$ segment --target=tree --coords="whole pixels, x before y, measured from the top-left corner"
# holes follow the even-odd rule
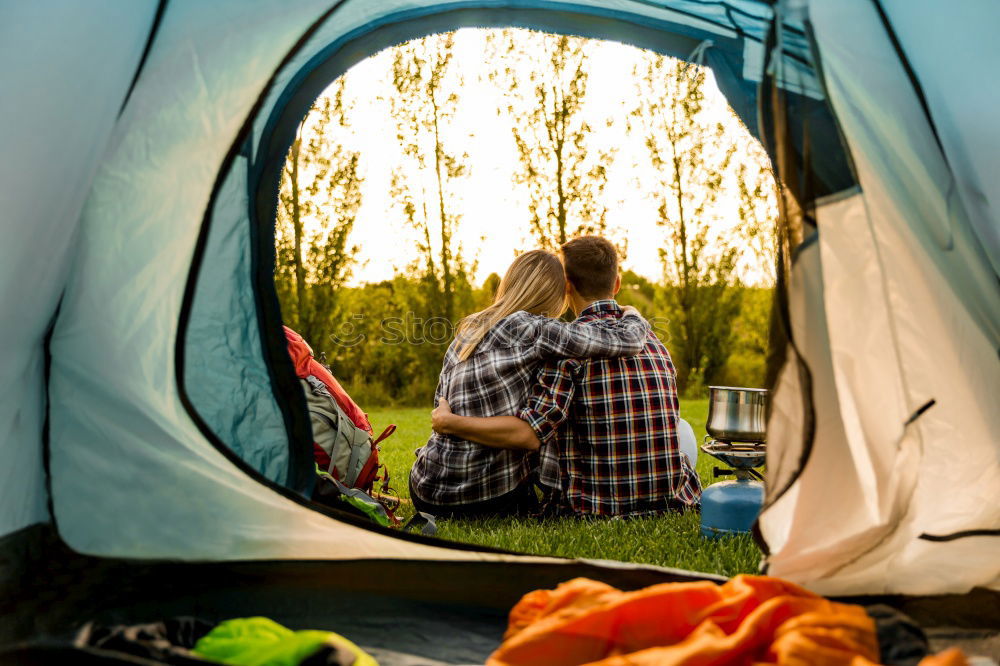
[[[777,257],[777,200],[778,196],[777,179],[764,150],[747,133],[746,152],[738,167],[736,177],[739,199],[740,235],[744,242],[745,254],[754,264],[753,269],[759,276],[759,284],[774,286]]]
[[[498,273],[494,272],[486,277],[480,290],[478,296],[478,309],[483,309],[493,302],[502,279]]]
[[[721,123],[707,122],[703,113],[705,69],[649,53],[644,54],[636,70],[638,104],[631,115],[634,128],[641,132],[658,179],[658,223],[666,232],[666,247],[660,252],[665,274],[663,297],[670,319],[670,345],[682,391],[699,392],[704,381],[717,375],[725,364],[732,347],[732,322],[741,307],[735,269],[741,252],[738,242],[713,230],[711,214],[722,193],[724,180],[737,148]]]
[[[590,125],[585,120],[583,111],[587,93],[588,73],[584,39],[516,30],[504,30],[491,38],[492,50],[502,56],[492,61],[506,63],[503,69],[495,69],[489,76],[502,85],[508,96],[507,111],[513,119],[513,138],[521,162],[513,178],[514,184],[527,186],[531,233],[543,248],[554,249],[574,236],[605,233],[607,208],[602,200],[615,150],[609,147],[595,148]]]
[[[771,303],[773,292],[772,288],[754,287],[745,287],[740,289],[740,310],[733,322],[733,349],[724,369],[715,381],[732,386],[761,387],[765,386],[765,377]]]
[[[277,215],[275,281],[285,321],[321,350],[336,314],[339,290],[350,277],[355,264],[358,248],[347,244],[361,203],[362,178],[359,174],[359,153],[344,146],[343,138],[348,128],[347,113],[344,103],[344,84],[342,78],[335,83],[332,91],[316,100],[299,126],[282,171]]]
[[[397,137],[403,150],[404,163],[393,172],[391,193],[409,226],[417,231],[418,260],[410,267],[411,273],[419,277],[426,288],[425,300],[432,304],[436,312],[451,322],[458,312],[462,293],[470,291],[468,276],[474,269],[465,259],[453,235],[461,217],[452,201],[450,187],[454,181],[467,175],[467,153],[457,154],[447,150],[445,137],[447,126],[457,110],[462,80],[451,73],[454,37],[452,32],[411,41],[395,48],[392,66],[393,85],[397,94],[391,98],[393,116],[397,124]]]

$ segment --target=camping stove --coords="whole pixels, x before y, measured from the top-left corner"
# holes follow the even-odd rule
[[[744,445],[715,440],[706,435],[706,441],[701,448],[703,452],[723,462],[729,468],[713,467],[713,477],[734,475],[735,479],[712,484],[703,491],[701,505],[701,533],[703,537],[714,538],[727,534],[748,533],[762,506],[764,493],[763,478],[755,468],[764,465],[766,454],[765,448],[762,444]]]
[[[724,463],[727,467],[713,467],[713,478],[733,475],[735,479],[712,484],[703,491],[701,507],[701,535],[707,538],[716,538],[725,534],[744,533],[749,532],[762,506],[764,493],[763,476],[755,469],[765,464],[766,452],[764,441],[764,414],[766,406],[766,391],[755,389],[742,389],[726,387],[711,387],[710,407],[705,442],[701,447],[702,451]],[[740,437],[740,441],[722,438],[727,436]]]

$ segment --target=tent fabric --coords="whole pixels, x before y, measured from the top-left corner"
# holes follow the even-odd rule
[[[897,0],[883,0],[882,5],[892,24],[893,29],[922,89],[936,133],[949,166],[954,172],[954,194],[961,202],[961,206],[949,205],[949,214],[955,214],[963,207],[968,224],[991,263],[995,274],[1000,275],[1000,227],[997,223],[997,212],[1000,208],[1000,184],[993,175],[1000,171],[1000,155],[994,148],[1000,141],[1000,129],[995,121],[995,110],[1000,107],[1000,89],[991,76],[995,64],[1000,58],[1000,45],[993,35],[1000,16],[996,3],[980,0],[958,3],[945,12],[933,12],[934,3],[923,0],[908,2]],[[925,48],[924,44],[935,44],[933,49]],[[966,221],[951,220],[953,224]]]
[[[309,488],[291,466],[291,455],[283,416],[271,389],[270,373],[260,352],[261,344],[251,279],[251,237],[239,230],[245,226],[246,167],[233,169],[220,192],[205,251],[210,260],[202,261],[186,335],[191,342],[185,346],[185,386],[189,399],[206,422],[214,426],[216,436],[228,444],[233,453],[271,481],[304,490]],[[236,164],[245,165],[247,158],[240,156]],[[245,203],[241,207],[230,202]]]
[[[797,319],[808,349],[806,356],[813,374],[817,427],[813,456],[792,491],[762,515],[761,528],[770,547],[769,573],[802,581],[827,594],[899,591],[927,593],[940,589],[968,589],[975,585],[1000,586],[1000,539],[986,535],[942,541],[924,538],[994,530],[1000,525],[1000,449],[997,442],[1000,414],[995,407],[1000,378],[996,341],[987,319],[1000,312],[1000,299],[990,267],[978,252],[971,234],[949,221],[948,199],[952,178],[870,2],[813,3],[809,12],[823,57],[826,87],[851,151],[863,193],[817,207],[818,245],[808,253],[821,268],[805,269],[797,282],[801,296]],[[796,445],[781,438],[790,432],[778,415],[769,426],[771,451],[785,452]],[[809,274],[822,273],[823,286],[810,288]],[[836,511],[829,511],[831,495],[839,498]],[[774,475],[783,474],[776,457]],[[848,45],[847,32],[859,40]]]
[[[824,70],[831,102],[856,162],[866,160],[877,173],[880,187],[885,188],[909,233],[920,243],[927,261],[947,278],[952,300],[960,300],[990,341],[1000,341],[1000,293],[997,289],[997,274],[989,269],[983,245],[972,231],[965,209],[955,196],[956,180],[935,139],[935,130],[921,108],[919,97],[912,87],[871,1],[855,0],[847,5],[818,2],[811,9],[816,37],[824,54]],[[991,18],[983,17],[985,23],[1000,21],[1000,7],[990,2]],[[863,45],[845,43],[848,32]],[[868,199],[872,184],[862,184]]]
[[[50,392],[54,406],[51,419],[51,473],[55,519],[66,542],[82,552],[131,556],[212,559],[373,556],[478,558],[487,556],[408,542],[330,519],[263,485],[208,442],[177,399],[174,348],[182,298],[203,214],[221,161],[259,90],[246,81],[262,82],[309,22],[280,3],[261,3],[251,12],[244,3],[168,7],[144,72],[116,128],[112,147],[98,172],[80,224],[83,229],[76,248],[75,278],[68,285],[52,344],[53,359]]]
[[[80,211],[142,51],[153,14],[153,4],[137,1],[126,6],[106,0],[86,4],[56,0],[45,3],[6,3],[0,23],[0,62],[5,63],[0,110],[4,158],[0,164],[0,207],[4,221],[4,240],[0,244],[0,431],[4,461],[0,473],[0,535],[47,519],[41,444],[45,407],[43,342],[73,263]],[[53,25],[53,12],[62,18]]]
[[[769,433],[769,505],[758,526],[769,548],[768,571],[829,594],[966,592],[975,586],[1000,587],[1000,450],[995,396],[1000,388],[996,231],[996,124],[959,99],[988,104],[997,94],[995,43],[973,53],[953,78],[939,49],[925,46],[941,25],[967,25],[976,36],[998,20],[996,4],[978,0],[955,12],[927,5],[919,20],[899,0],[800,0],[779,3],[697,0],[233,0],[112,3],[51,0],[5,7],[0,39],[6,93],[0,105],[0,132],[9,151],[0,186],[6,241],[0,245],[0,299],[4,336],[0,352],[0,536],[51,520],[65,543],[79,552],[108,557],[194,561],[389,559],[569,567],[569,563],[450,545],[424,537],[400,536],[321,512],[308,503],[310,436],[304,402],[287,354],[270,273],[277,173],[298,117],[327,82],[379,48],[423,34],[470,25],[514,25],[616,39],[687,58],[699,44],[732,106],[758,137],[776,133],[757,95],[758,82],[775,82],[792,114],[784,138],[803,164],[794,181],[811,183],[813,200],[802,201],[820,229],[797,253],[790,288],[792,322],[813,381],[807,386],[788,363],[776,389]],[[803,440],[804,413],[815,410],[817,429]],[[50,370],[46,380],[44,339],[51,325]],[[943,43],[963,52],[953,33]]]

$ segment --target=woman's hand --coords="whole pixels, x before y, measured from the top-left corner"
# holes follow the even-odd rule
[[[437,433],[495,448],[536,451],[540,446],[540,441],[532,428],[526,422],[515,416],[469,417],[453,414],[446,399],[439,397],[437,406],[431,411],[432,429]]]
[[[642,316],[638,310],[633,306],[629,305],[621,306],[623,316],[634,315],[641,318]]]
[[[432,425],[432,429],[437,433],[446,435],[450,434],[448,430],[448,425],[453,413],[447,400],[443,397],[438,399],[437,406],[431,411]]]

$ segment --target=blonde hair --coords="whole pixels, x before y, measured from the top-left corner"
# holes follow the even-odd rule
[[[456,338],[459,342],[457,354],[460,361],[468,359],[491,328],[507,316],[522,310],[535,314],[558,317],[565,311],[566,303],[564,267],[558,256],[545,250],[531,250],[517,257],[508,269],[497,289],[493,304],[483,310],[466,317],[459,323]]]

